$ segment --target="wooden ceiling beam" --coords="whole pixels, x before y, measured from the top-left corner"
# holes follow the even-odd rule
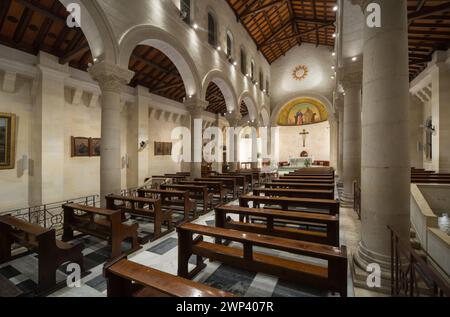
[[[270,3],[257,8],[252,10],[247,10],[243,12],[240,16],[241,21],[242,20],[247,17],[251,15],[261,13],[259,12],[264,12],[274,7],[275,6],[280,6],[290,1],[282,0],[274,0],[274,1]]]
[[[65,64],[72,61],[74,59],[81,56],[87,52],[91,51],[90,50],[90,48],[88,44],[82,44],[68,52],[62,57],[59,59],[59,63],[61,64]]]
[[[428,7],[422,7],[422,9],[418,11],[412,13],[408,15],[409,23],[418,19],[422,19],[434,14],[439,14],[445,12],[450,11],[450,2],[447,2],[442,4],[434,6]]]
[[[174,75],[175,76],[180,76],[178,72],[178,71],[169,70],[159,65],[158,64],[144,58],[134,53],[132,55],[133,59],[134,58],[138,61],[148,65],[149,66],[153,68],[156,68],[158,71]]]
[[[66,21],[66,18],[60,16],[49,11],[45,8],[39,5],[34,4],[26,0],[15,0],[16,2],[29,9],[44,16],[56,21],[63,22],[65,25]]]

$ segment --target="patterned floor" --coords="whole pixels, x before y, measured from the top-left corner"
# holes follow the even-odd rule
[[[296,297],[331,296],[330,293],[279,280],[275,277],[263,274],[250,272],[232,267],[216,262],[206,261],[207,267],[197,276],[195,280],[208,285],[246,297]],[[77,242],[83,242],[85,247],[84,253],[85,265],[89,273],[82,280],[82,286],[78,288],[71,288],[65,287],[49,296],[54,297],[106,297],[106,281],[102,275],[102,268],[110,253],[110,248],[105,241],[89,236],[79,238]],[[176,231],[158,240],[148,243],[140,250],[128,258],[132,261],[176,275],[177,271],[178,243]],[[36,288],[37,274],[37,260],[36,255],[30,255],[0,266],[0,274],[26,293]],[[326,262],[311,258],[295,256],[287,253],[264,249],[264,253],[273,254],[288,258],[302,259],[303,261],[326,266]],[[196,223],[205,225],[214,226],[214,213],[210,213],[199,218]],[[64,282],[66,278],[65,267],[60,267],[57,276],[58,281]],[[141,236],[153,231],[151,225],[141,225]],[[353,294],[351,277],[349,279],[349,297]],[[194,266],[195,260],[193,257],[190,262],[191,270]],[[211,241],[207,237],[205,241]],[[130,247],[124,244],[124,248]]]

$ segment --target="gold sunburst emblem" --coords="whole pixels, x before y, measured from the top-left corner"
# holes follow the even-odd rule
[[[307,77],[309,72],[308,68],[304,65],[300,65],[294,68],[292,75],[294,79],[299,81],[303,80]]]

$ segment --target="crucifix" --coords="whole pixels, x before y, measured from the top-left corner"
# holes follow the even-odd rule
[[[306,147],[306,139],[308,134],[309,136],[309,132],[307,132],[304,128],[302,133],[299,134],[302,136],[303,140],[303,147]]]

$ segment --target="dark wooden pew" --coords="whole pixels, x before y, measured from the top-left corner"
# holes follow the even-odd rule
[[[191,272],[188,267],[191,254],[203,258],[207,258],[214,261],[219,261],[228,265],[255,272],[260,272],[276,276],[282,279],[298,283],[302,285],[309,285],[316,288],[339,292],[342,297],[347,297],[347,253],[345,247],[340,248],[319,244],[238,231],[226,229],[203,226],[190,223],[185,223],[177,228],[179,238],[178,259],[178,275],[185,278],[192,278],[207,266],[200,260],[197,265]],[[253,247],[260,247],[305,256],[322,259],[328,261],[328,267],[323,267],[254,251]],[[203,241],[203,236],[213,237],[217,240],[225,240],[243,244],[243,249]],[[194,234],[200,235],[194,239]]]
[[[322,180],[335,181],[334,176],[315,175],[299,175],[287,174],[289,175],[284,175],[279,178],[293,178],[310,179],[318,179]]]
[[[224,174],[220,174],[216,175],[212,175],[207,178],[216,179],[233,179],[235,180],[240,192],[246,194],[244,193],[248,193],[248,188],[247,177],[242,175],[240,176]]]
[[[332,190],[334,194],[335,186],[331,184],[309,183],[297,183],[283,182],[279,182],[275,180],[274,182],[266,183],[265,186],[267,188],[278,188],[297,189],[301,189],[322,190]]]
[[[324,190],[302,189],[295,189],[277,188],[279,189],[273,188],[255,188],[253,191],[253,195],[258,196],[260,195],[272,197],[285,197],[306,198],[329,199],[334,199],[334,194],[333,190]]]
[[[225,189],[226,187],[231,194],[232,192],[232,198],[236,198],[238,197],[238,193],[239,191],[236,179],[232,178],[222,178],[212,177],[210,178],[198,178],[194,180],[197,181],[219,181],[223,183],[225,187]]]
[[[450,178],[435,178],[428,177],[424,178],[412,178],[411,181],[412,183],[421,184],[419,183],[426,184],[450,184]]]
[[[182,297],[186,298],[195,297],[234,297],[234,295],[199,283],[138,264],[125,259],[123,259],[105,266],[104,275],[107,281],[107,297]]]
[[[249,203],[253,201],[253,207],[259,208],[259,205],[263,204],[266,206],[280,206],[281,209],[287,211],[292,210],[288,207],[298,207],[311,208],[323,210],[327,210],[330,215],[339,215],[339,201],[335,200],[319,199],[303,198],[281,197],[270,197],[258,196],[246,195],[239,198],[241,208],[242,207],[249,207]],[[304,211],[307,212],[312,212],[310,211]],[[318,213],[317,211],[314,213]]]
[[[122,253],[122,242],[128,239],[131,240],[132,245],[131,250],[127,251],[127,254],[132,253],[140,249],[138,241],[138,224],[128,225],[122,223],[122,212],[119,210],[111,210],[99,208],[83,206],[78,204],[63,204],[64,216],[64,231],[62,240],[66,242],[74,239],[74,231],[78,231],[82,233],[94,236],[109,241],[112,247],[111,259],[119,257]]]
[[[294,177],[282,176],[278,179],[281,181],[286,182],[304,182],[313,183],[330,184],[334,184],[334,180],[322,179],[314,179],[310,178]]]
[[[107,209],[112,210],[119,210],[124,213],[128,213],[133,216],[149,218],[153,219],[154,227],[154,233],[153,241],[173,231],[173,211],[169,209],[162,210],[160,199],[154,199],[139,197],[112,195],[114,194],[106,196]],[[164,232],[162,232],[162,225],[165,223],[168,229]],[[141,241],[140,244],[144,244],[148,241]],[[121,202],[123,204],[117,204],[117,202]]]
[[[193,219],[198,219],[197,208],[197,204],[195,200],[191,199],[188,191],[165,190],[145,189],[138,189],[138,197],[155,198],[160,198],[162,207],[169,208],[173,210],[178,210],[181,206],[181,210],[184,216],[182,221],[189,221],[190,213],[192,213]]]
[[[213,209],[213,194],[209,192],[208,187],[206,186],[192,185],[170,184],[162,184],[161,187],[162,190],[181,190],[190,192],[190,197],[201,203],[203,207],[204,214]]]
[[[235,206],[221,206],[215,208],[215,213],[216,227],[236,230],[286,238],[335,246],[339,246],[339,217],[322,214],[316,214],[275,210],[260,208],[247,208]],[[226,215],[230,214],[239,215],[240,219],[262,219],[262,224],[253,222],[234,221]],[[292,226],[288,227],[288,223],[296,226]],[[300,230],[299,226],[303,227]]]
[[[228,194],[228,190],[221,181],[215,181],[209,180],[211,181],[180,181],[179,184],[184,185],[192,185],[207,186],[209,191],[218,196],[219,198],[219,204],[220,204],[224,203]]]
[[[56,287],[56,270],[63,264],[69,262],[78,264],[83,272],[84,268],[83,256],[82,252],[84,248],[82,244],[73,245],[57,240],[55,230],[46,229],[37,225],[26,222],[8,215],[4,216],[0,216],[0,263],[4,263],[11,260],[11,249],[13,242],[27,249],[31,252],[36,252],[38,255],[38,293],[50,291]]]

